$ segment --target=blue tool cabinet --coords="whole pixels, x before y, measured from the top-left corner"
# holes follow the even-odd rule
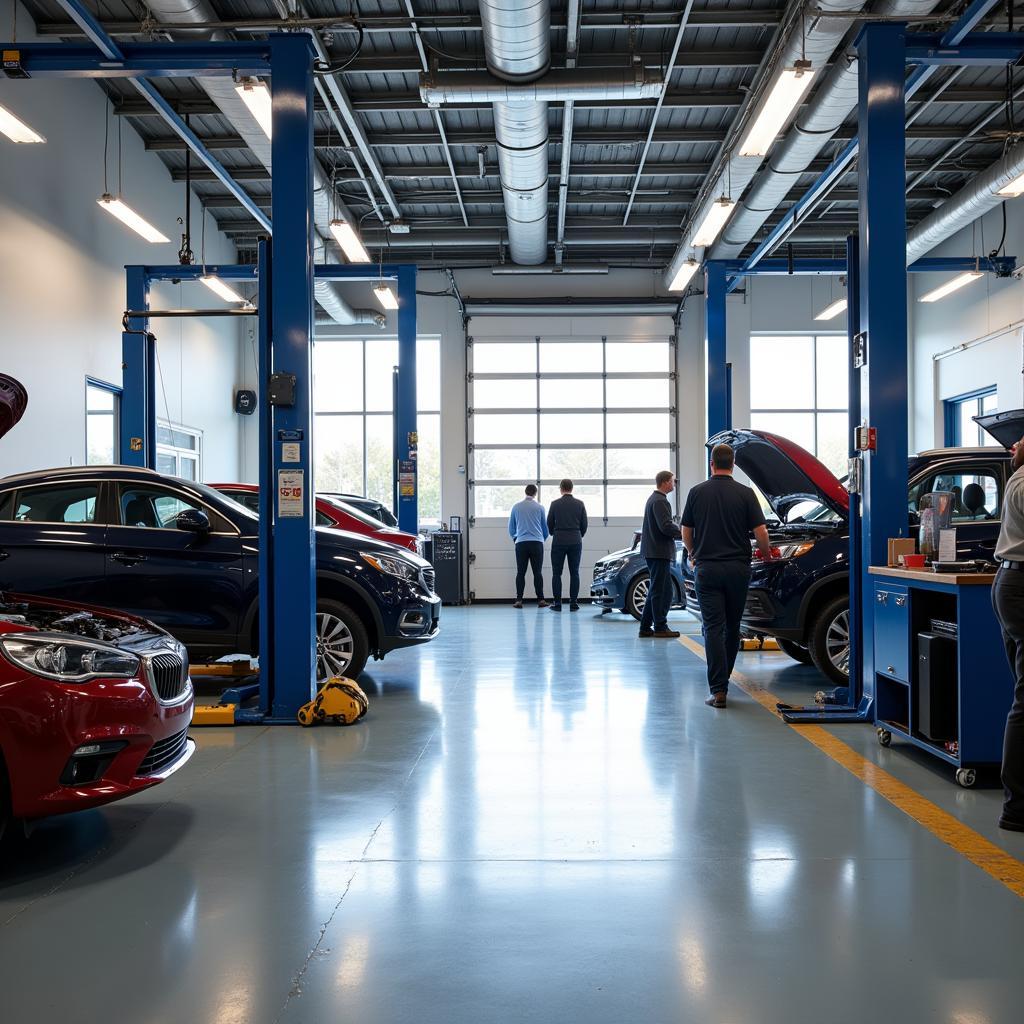
[[[875,721],[879,742],[887,747],[896,736],[955,767],[958,784],[971,787],[976,780],[976,768],[1000,763],[1006,717],[1011,704],[1014,686],[999,627],[991,606],[991,574],[953,575],[872,567],[873,586]],[[956,665],[937,666],[956,682],[937,699],[950,702],[948,707],[929,707],[929,713],[944,713],[951,733],[941,739],[932,738],[920,726],[920,713],[927,700],[923,687],[929,684],[920,634],[931,632],[934,620],[957,625],[957,642],[945,646]],[[935,690],[927,691],[933,704]]]

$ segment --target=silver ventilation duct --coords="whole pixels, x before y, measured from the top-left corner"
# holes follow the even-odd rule
[[[800,177],[836,134],[858,104],[858,68],[853,50],[841,55],[783,141],[772,149],[768,166],[762,168],[742,202],[726,227],[723,238],[713,249],[714,259],[735,258],[771,215],[778,209]],[[871,13],[883,17],[915,17],[929,14],[938,6],[939,0],[883,0],[871,7]]]
[[[499,167],[508,227],[508,240],[511,258],[515,263],[531,265],[545,262],[547,250],[548,188],[548,112],[546,103],[532,98],[511,98],[493,104]],[[518,84],[529,83],[544,76],[550,66],[550,9],[548,0],[480,0],[480,12],[487,66],[492,75],[506,82]]]
[[[549,71],[543,78],[527,83],[509,83],[498,81],[491,74],[467,72],[435,73],[421,76],[419,91],[423,102],[432,107],[455,103],[500,103],[588,101],[618,101],[657,98],[664,81],[659,73],[647,73],[639,64],[636,69],[557,69]]]
[[[230,77],[202,77],[196,79],[264,167],[271,169],[271,142],[236,92],[236,84]],[[228,37],[222,32],[213,32],[203,28],[204,23],[219,19],[206,0],[146,0],[156,22],[191,22],[197,25],[196,31],[174,28],[174,37],[224,40]],[[337,210],[332,210],[330,200],[335,190],[315,158],[313,164],[314,207],[316,232],[315,245],[321,263],[325,250],[328,262],[340,262],[323,240],[328,236],[330,221]],[[315,299],[331,317],[341,324],[378,324],[379,312],[372,310],[354,310],[343,297],[337,285],[327,281],[317,281],[314,288]]]

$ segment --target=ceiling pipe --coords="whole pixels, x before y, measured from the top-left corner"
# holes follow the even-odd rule
[[[433,72],[421,75],[419,89],[421,99],[430,107],[456,103],[505,103],[585,101],[621,101],[657,98],[661,94],[663,83],[662,75],[638,66],[634,69],[553,69],[536,81],[525,83],[503,82],[484,72]]]

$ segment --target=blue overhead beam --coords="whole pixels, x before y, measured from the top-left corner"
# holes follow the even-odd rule
[[[20,65],[30,77],[138,78],[143,77],[166,78],[193,77],[197,76],[196,47],[202,47],[201,66],[202,77],[221,77],[270,75],[269,51],[265,44],[243,43],[158,43],[120,43],[109,46],[96,44],[107,59],[98,66],[96,48],[85,44],[34,43],[3,43],[3,49],[18,51]],[[65,6],[74,0],[60,0]]]
[[[717,263],[724,268],[726,277],[734,284],[745,276],[815,276],[842,275],[847,273],[847,262],[843,260],[815,259],[794,259],[774,258],[763,260],[753,266],[748,266],[741,260],[709,261]],[[906,267],[906,271],[912,273],[951,273],[978,270],[1008,277],[1016,268],[1017,262],[1016,257],[966,257],[923,257]]]

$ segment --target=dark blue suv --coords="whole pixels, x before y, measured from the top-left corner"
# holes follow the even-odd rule
[[[208,486],[127,466],[64,468],[0,479],[0,589],[62,598],[122,610],[157,623],[186,645],[194,661],[208,660],[234,653],[256,653],[258,642],[258,519],[252,512]],[[355,534],[316,529],[317,679],[338,675],[359,676],[369,656],[380,658],[391,650],[430,641],[438,632],[440,601],[433,591],[433,567],[411,552]]]
[[[782,650],[796,660],[813,665],[838,686],[848,683],[849,640],[848,491],[822,463],[791,441],[759,430],[730,430],[714,436],[706,444],[728,443],[735,449],[737,466],[764,497],[771,541],[781,556],[767,563],[755,557],[742,627],[750,635],[776,637]],[[1012,471],[1007,448],[1024,433],[1024,411],[981,417],[977,420],[1000,443],[995,447],[938,449],[920,453],[909,460],[908,511],[913,536],[922,497],[936,490],[954,493],[953,525],[956,529],[959,559],[993,558],[1005,484]],[[684,568],[688,607],[699,614],[689,563]]]
[[[591,602],[606,612],[614,610],[631,613],[637,620],[641,619],[650,581],[646,560],[639,552],[641,533],[638,529],[634,534],[632,547],[610,553],[595,562],[591,587]],[[684,550],[680,540],[676,545],[676,556],[670,567],[672,582],[672,608],[686,608],[686,602],[682,569]]]

